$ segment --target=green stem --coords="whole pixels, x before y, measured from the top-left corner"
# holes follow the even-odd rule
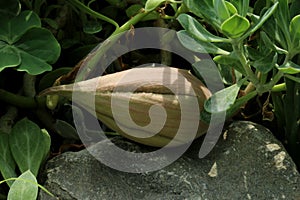
[[[130,30],[130,28],[137,23],[143,18],[151,12],[145,12],[147,11],[143,10],[141,12],[137,14],[125,23],[120,27],[115,30],[112,34],[111,36],[113,36],[128,30]]]
[[[242,45],[242,43],[238,42],[239,43],[235,43],[235,41],[233,41],[232,46],[233,46],[233,50],[236,54],[238,56],[240,63],[241,61],[242,66],[246,73],[247,77],[254,86],[255,87],[258,89],[259,82],[258,78],[257,78],[252,70],[250,65],[243,52]]]
[[[41,106],[45,105],[45,98],[43,97],[33,98],[35,97],[26,97],[12,93],[2,89],[0,89],[0,101],[3,101],[11,105],[13,105],[17,107],[30,109],[35,108],[41,107]]]
[[[116,30],[120,27],[119,26],[117,22],[97,12],[91,9],[79,1],[77,0],[69,0],[71,4],[78,8],[80,10],[96,18],[98,18],[111,24],[115,26]]]

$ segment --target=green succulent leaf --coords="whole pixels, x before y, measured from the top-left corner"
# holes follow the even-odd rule
[[[237,14],[236,14],[232,16],[222,23],[221,28],[222,32],[229,36],[229,37],[236,38],[241,36],[249,29],[250,25],[248,19]]]
[[[247,13],[248,13],[249,5],[249,0],[231,0],[231,2],[238,11],[238,14],[244,17],[246,17]]]
[[[182,45],[188,49],[195,52],[204,53],[223,54],[228,54],[230,53],[218,47],[211,43],[201,41],[196,39],[189,35],[187,31],[183,30],[178,32],[177,33],[178,38]]]
[[[275,3],[260,17],[256,23],[255,21],[255,24],[247,31],[248,32],[244,34],[243,38],[245,38],[251,35],[259,29],[273,14],[277,8],[278,6],[278,2]],[[272,30],[274,27],[275,26],[271,26]],[[276,25],[275,23],[274,25]]]
[[[277,62],[278,56],[278,54],[274,52],[271,52],[271,53],[266,56],[265,56],[258,60],[256,60],[252,63],[253,67],[254,67],[258,70],[264,74],[265,74],[272,70],[275,66]]]
[[[298,83],[300,83],[300,77],[296,77],[292,75],[286,74],[284,76],[289,79],[294,81]]]
[[[288,50],[287,52],[286,50],[279,47],[275,45],[275,42],[271,41],[271,40],[268,36],[264,31],[261,31],[260,34],[260,36],[262,40],[266,47],[280,54],[288,54]]]
[[[213,58],[213,60],[219,64],[227,65],[231,65],[239,61],[237,57],[236,57],[234,53],[230,53],[229,55],[218,55]]]
[[[222,22],[226,20],[230,17],[230,14],[228,10],[224,0],[213,0],[214,4],[214,8],[215,8],[217,14],[221,21]]]
[[[230,16],[235,14],[238,13],[238,12],[235,6],[231,3],[227,1],[225,1],[225,4],[227,8],[230,15]]]
[[[8,44],[12,44],[18,40],[25,32],[34,27],[41,27],[41,22],[38,16],[38,15],[31,11],[23,11],[17,16],[13,18],[8,21],[4,20],[0,20],[0,40],[7,42]]]
[[[4,69],[10,67],[14,67],[18,66],[21,62],[21,58],[19,53],[17,49],[13,46],[7,45],[0,45],[0,72]]]
[[[36,200],[37,198],[38,190],[38,186],[36,178],[31,172],[30,170],[27,170],[18,177],[19,178],[15,180],[10,189],[7,198],[9,200],[23,199],[30,200]]]
[[[9,147],[9,134],[5,133],[4,133],[0,131],[0,171],[4,179],[12,178],[13,177],[17,177],[15,170],[16,166],[16,164],[13,158],[11,151]],[[9,181],[6,183],[10,186],[13,184],[11,183],[13,182]]]
[[[166,1],[167,0],[147,0],[146,4],[145,5],[145,11],[147,12],[151,11],[155,9],[162,4],[162,3]]]
[[[218,27],[221,25],[221,22],[214,8],[213,2],[212,0],[206,1],[201,1],[201,3],[199,3],[199,0],[183,0],[183,3],[186,5],[190,12],[191,12],[197,16],[205,19],[212,24]]]
[[[18,42],[15,43],[15,45],[19,50],[24,51],[31,55],[41,59],[46,62],[52,64],[57,60],[60,54],[60,46],[53,35],[52,35],[50,31],[44,28],[32,28],[23,35]]]
[[[37,176],[41,163],[43,162],[49,152],[50,148],[50,137],[46,131],[41,129],[34,123],[26,118],[24,118],[18,122],[14,125],[11,133],[9,139],[9,145],[13,156],[19,168],[22,173],[28,170],[32,171],[35,176]]]
[[[12,17],[17,15],[20,11],[21,9],[21,5],[19,1],[17,0],[13,0],[7,1],[4,0],[0,1],[0,16]]]
[[[278,4],[279,4],[277,9],[275,13],[274,14],[275,17],[277,22],[277,26],[280,27],[280,28],[284,35],[287,41],[290,42],[291,40],[289,32],[289,27],[290,17],[289,8],[288,4],[289,4],[288,0],[277,0]]]
[[[202,41],[209,42],[228,42],[230,41],[226,38],[219,37],[214,35],[209,32],[195,19],[189,15],[185,14],[181,14],[177,19],[184,29],[191,35],[195,38]]]
[[[234,103],[236,99],[241,86],[245,80],[244,78],[237,83],[226,88],[215,93],[205,102],[204,107],[206,111],[210,113],[214,113],[223,112],[229,109]]]
[[[291,36],[293,41],[293,44],[297,46],[297,47],[299,46],[300,36],[300,28],[299,30],[300,24],[300,15],[297,15],[291,20],[290,25],[289,27]]]
[[[297,64],[291,61],[289,61],[283,65],[279,66],[278,67],[279,70],[287,74],[296,74],[300,72],[300,66]]]
[[[94,21],[88,21],[84,24],[83,29],[84,32],[88,34],[94,34],[100,32],[102,29],[102,23],[96,20],[92,20]]]
[[[9,20],[0,20],[0,72],[4,69],[10,67],[15,67],[19,71],[25,71],[30,74],[35,75],[40,74],[46,71],[49,71],[53,68],[48,64],[53,64],[58,58],[60,54],[60,46],[50,31],[44,28],[41,28],[41,23],[39,18],[34,12],[30,11],[24,11],[17,16]]]

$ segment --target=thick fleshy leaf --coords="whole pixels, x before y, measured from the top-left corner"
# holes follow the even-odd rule
[[[155,9],[159,6],[164,2],[166,1],[164,0],[147,0],[146,4],[145,5],[145,11],[147,12],[151,11]]]
[[[228,54],[230,55],[218,55],[213,58],[213,60],[219,64],[228,65],[230,65],[239,61],[235,54],[233,53]]]
[[[267,34],[265,32],[261,31],[260,34],[260,36],[266,47],[274,51],[275,51],[280,54],[288,54],[288,51],[285,50],[275,45],[275,42],[271,41],[271,40]]]
[[[205,53],[222,54],[228,54],[230,53],[220,48],[211,43],[205,42],[198,40],[195,39],[186,32],[188,31],[178,31],[177,34],[179,40],[183,46],[192,51],[201,53]]]
[[[286,74],[285,77],[294,81],[298,83],[300,83],[300,77],[298,77],[291,75]]]
[[[205,1],[201,1],[201,3],[199,3],[199,0],[183,0],[183,3],[188,7],[189,11],[199,17],[204,17],[207,21],[213,23],[211,24],[215,25],[219,27],[221,25],[221,21],[220,21],[216,12],[214,8],[213,1],[211,0]]]
[[[26,52],[51,64],[53,64],[58,58],[60,54],[60,46],[56,39],[55,38],[49,30],[42,28],[32,28],[24,34],[20,40],[16,43],[15,44],[16,47]]]
[[[7,198],[9,200],[35,200],[37,199],[38,189],[38,184],[36,178],[31,172],[32,171],[28,170],[27,171],[20,175],[17,180],[13,183],[9,191]]]
[[[213,1],[214,3],[214,7],[216,11],[218,16],[221,20],[222,22],[226,20],[230,17],[230,15],[224,0],[215,0]]]
[[[226,38],[219,37],[214,35],[209,32],[195,19],[189,15],[185,14],[181,14],[177,19],[184,29],[191,35],[193,35],[193,37],[199,40],[207,42],[227,42],[230,41]]]
[[[21,63],[18,67],[17,70],[20,71],[24,71],[32,75],[37,75],[42,73],[46,71],[51,71],[53,67],[41,59],[31,55],[24,51],[19,51],[21,58],[22,62]]]
[[[71,125],[65,121],[58,119],[57,119],[54,125],[54,127],[58,134],[62,136],[64,138],[69,139],[78,140],[80,139],[78,134],[75,128]]]
[[[293,42],[297,42],[299,45],[300,35],[300,28],[299,30],[300,24],[300,15],[295,16],[291,21],[290,24],[290,30],[291,36],[293,40]]]
[[[83,31],[88,34],[94,34],[100,32],[102,29],[102,23],[99,22],[99,21],[93,20],[95,21],[89,21],[85,22],[83,27]]]
[[[277,2],[279,3],[278,7],[275,13],[274,14],[275,17],[277,22],[277,26],[280,27],[281,30],[284,34],[285,38],[287,38],[287,41],[291,41],[290,35],[289,32],[289,27],[290,15],[289,11],[288,0],[278,0]]]
[[[229,109],[234,103],[236,99],[241,86],[245,80],[243,79],[237,83],[222,90],[215,93],[205,102],[204,107],[206,111],[210,113],[214,113],[223,112]]]
[[[290,61],[285,64],[278,67],[279,70],[285,73],[290,74],[295,74],[300,73],[300,66],[291,61]]]
[[[9,134],[3,133],[0,130],[0,170],[2,175],[4,179],[12,178],[13,177],[17,177],[15,170],[16,164],[14,160],[11,152],[9,146]],[[7,183],[10,187],[12,183],[12,182],[8,181]]]
[[[26,118],[24,118],[15,124],[10,135],[9,140],[10,148],[13,156],[19,168],[22,173],[29,169],[36,176],[37,176],[40,166],[42,162],[46,157],[50,149],[50,137],[46,131],[42,131],[36,124]]]
[[[277,8],[278,4],[278,2],[277,2],[272,6],[259,18],[258,22],[255,23],[254,26],[251,27],[247,32],[248,33],[245,33],[243,37],[245,38],[251,35],[261,27],[273,14]],[[273,26],[272,28],[274,28]]]
[[[19,1],[17,0],[11,0],[7,1],[4,0],[0,1],[0,16],[7,16],[11,17],[15,16],[20,12],[21,6]]]
[[[235,6],[231,3],[227,1],[225,1],[225,4],[227,8],[230,15],[230,16],[235,14],[238,13],[238,12]]]
[[[41,27],[41,22],[38,16],[34,12],[30,11],[23,11],[17,16],[8,21],[4,20],[0,20],[0,31],[1,39],[4,39],[7,43],[11,44],[17,41],[25,32],[34,27]]]
[[[15,47],[7,45],[3,46],[0,46],[0,72],[4,69],[8,67],[14,67],[18,66],[21,62],[21,58],[20,55]]]
[[[272,70],[275,65],[277,62],[278,57],[277,53],[273,52],[270,53],[270,54],[258,60],[256,60],[252,63],[253,67],[254,67],[258,70],[264,74],[267,73]]]
[[[236,14],[232,16],[222,23],[221,28],[222,32],[226,34],[230,37],[235,38],[239,37],[245,33],[248,29],[250,26],[248,19],[237,14]]]
[[[246,17],[249,7],[249,0],[231,0],[231,3],[237,8],[239,15],[244,16],[242,17]]]

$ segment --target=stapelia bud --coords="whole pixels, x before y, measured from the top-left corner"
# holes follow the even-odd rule
[[[173,147],[190,141],[204,134],[209,126],[200,120],[200,113],[203,109],[204,101],[211,97],[211,92],[204,86],[202,82],[186,70],[168,67],[146,68],[136,68],[83,81],[68,85],[64,85],[52,87],[44,91],[41,95],[60,95],[72,99],[72,92],[76,95],[72,100],[91,113],[96,113],[98,119],[100,120],[110,128],[125,137],[134,141],[147,145],[158,147],[166,146],[171,140]],[[179,128],[184,134],[174,140],[174,138],[178,131]],[[164,111],[152,109],[153,105],[163,107]],[[95,105],[92,105],[87,99],[93,95]],[[183,121],[192,126],[180,126]],[[163,123],[163,127],[159,128],[161,123]],[[191,137],[192,132],[196,133]],[[193,107],[195,102],[197,107]],[[188,109],[183,112],[182,109]]]

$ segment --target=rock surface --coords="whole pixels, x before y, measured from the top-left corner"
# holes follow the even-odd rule
[[[182,157],[170,165],[158,171],[141,174],[127,173],[111,169],[97,160],[86,150],[78,152],[68,152],[54,158],[48,162],[43,173],[45,180],[44,186],[57,197],[53,198],[41,191],[38,199],[45,200],[57,199],[68,200],[98,200],[111,199],[116,200],[120,199],[124,200],[141,199],[149,200],[164,199],[197,199],[202,200],[231,199],[235,200],[240,199],[282,199],[295,200],[300,199],[300,176],[294,164],[282,145],[273,136],[268,130],[261,126],[253,123],[239,121],[230,125],[220,139],[210,154],[203,159],[198,159],[198,152],[202,141],[198,139]],[[118,143],[124,143],[124,147],[139,150],[144,148],[117,137]],[[99,153],[106,152],[97,144],[90,147]]]

